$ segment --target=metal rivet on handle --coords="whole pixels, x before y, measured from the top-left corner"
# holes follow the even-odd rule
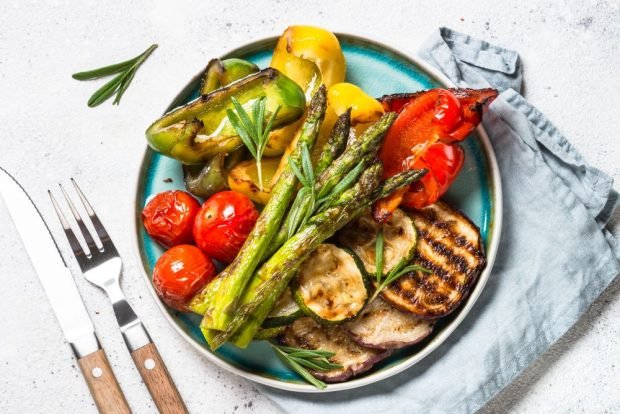
[[[95,367],[94,369],[93,367],[91,374],[92,372],[93,377],[98,378],[102,376],[103,372],[101,368],[97,367]]]
[[[152,370],[154,367],[155,369],[155,362],[153,359],[149,358],[144,361],[144,367],[149,370]]]

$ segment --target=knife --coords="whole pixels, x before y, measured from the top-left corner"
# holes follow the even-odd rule
[[[3,199],[15,225],[63,332],[73,351],[98,409],[102,413],[131,413],[130,409],[95,333],[93,324],[87,312],[72,276],[63,259],[42,217],[30,198],[21,186],[7,171],[0,167],[0,195]]]

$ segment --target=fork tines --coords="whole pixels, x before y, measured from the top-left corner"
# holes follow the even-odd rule
[[[58,203],[50,190],[48,192],[55,210],[71,247],[78,260],[84,256],[90,259],[94,254],[114,249],[109,236],[94,210],[73,178],[70,179],[77,194],[81,201],[97,234],[99,240],[95,240],[92,235],[74,204],[62,185],[63,184],[59,184],[60,189],[70,209],[87,246],[87,251],[83,249],[74,232],[69,222],[63,213]]]

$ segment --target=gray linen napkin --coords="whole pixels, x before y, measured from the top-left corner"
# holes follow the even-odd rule
[[[611,177],[589,165],[543,114],[521,97],[522,72],[518,54],[442,27],[423,46],[419,55],[440,70],[459,86],[498,88],[501,93],[485,116],[484,124],[495,149],[502,178],[504,213],[500,248],[490,279],[477,303],[463,322],[444,344],[418,364],[392,378],[354,390],[325,394],[305,395],[262,387],[262,391],[288,412],[300,413],[329,411],[340,413],[425,413],[432,412],[469,413],[479,409],[570,328],[620,271],[620,246],[605,227],[618,203],[618,193],[613,190]]]

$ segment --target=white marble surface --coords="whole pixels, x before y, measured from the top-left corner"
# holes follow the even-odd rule
[[[620,10],[616,1],[557,1],[501,3],[493,0],[425,2],[331,1],[221,2],[185,1],[153,3],[149,1],[103,2],[3,0],[0,15],[0,123],[2,127],[0,164],[17,177],[52,224],[52,232],[61,238],[45,190],[74,176],[90,196],[125,260],[124,290],[155,339],[191,412],[225,413],[271,412],[276,409],[247,382],[216,368],[191,348],[164,320],[139,275],[130,238],[134,183],[144,147],[143,130],[208,59],[244,42],[281,32],[288,24],[303,23],[318,25],[335,30],[378,36],[395,47],[412,50],[436,27],[445,25],[521,51],[525,69],[526,96],[555,122],[590,162],[620,179],[619,111],[620,107]],[[0,413],[46,413],[95,412],[94,405],[16,233],[0,203],[0,305]],[[487,412],[620,412],[620,281],[616,281],[572,330],[482,411]],[[79,279],[77,283],[121,385],[135,413],[156,411],[124,346],[107,300],[101,292]],[[99,83],[76,83],[69,74],[133,56],[154,41],[161,46],[139,72],[119,107],[106,104],[94,110],[84,104]]]

